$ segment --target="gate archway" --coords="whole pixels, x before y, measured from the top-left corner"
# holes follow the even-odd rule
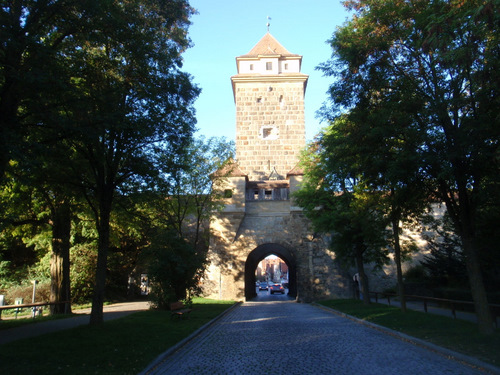
[[[289,289],[288,296],[295,298],[297,295],[297,291],[296,262],[292,252],[288,249],[281,245],[273,243],[269,243],[267,244],[260,245],[249,254],[245,263],[245,299],[249,300],[257,296],[256,289],[256,281],[255,272],[260,261],[272,254],[277,256],[285,262],[289,270]]]

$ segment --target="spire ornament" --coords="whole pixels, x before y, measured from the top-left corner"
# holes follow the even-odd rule
[[[269,16],[267,16],[267,25],[266,23],[267,29],[268,34],[269,32],[270,27],[270,23],[271,17]]]

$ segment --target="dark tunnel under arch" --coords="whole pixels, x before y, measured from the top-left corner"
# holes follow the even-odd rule
[[[292,252],[284,246],[273,243],[269,243],[267,244],[259,245],[249,254],[245,263],[245,298],[247,301],[257,296],[256,292],[255,283],[256,283],[255,272],[260,261],[267,257],[269,255],[273,254],[279,257],[287,264],[289,271],[289,290],[288,295],[296,299],[297,293],[296,262]]]

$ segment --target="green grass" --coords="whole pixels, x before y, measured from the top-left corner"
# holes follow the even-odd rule
[[[0,346],[0,373],[19,374],[31,373],[45,374],[136,374],[140,372],[160,354],[220,314],[232,305],[233,301],[215,301],[203,299],[195,299],[189,319],[171,319],[169,311],[150,310],[136,313],[122,318],[106,322],[99,327],[83,326],[72,329],[14,342]]]
[[[350,315],[432,343],[495,365],[500,366],[500,330],[496,329],[493,335],[489,336],[483,335],[478,332],[477,324],[466,321],[433,314],[410,310],[405,313],[401,312],[399,308],[375,303],[365,306],[360,300],[332,300],[320,302],[321,304]]]

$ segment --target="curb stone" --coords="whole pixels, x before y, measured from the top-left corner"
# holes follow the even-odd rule
[[[238,306],[242,304],[242,302],[237,302],[216,317],[199,328],[187,337],[180,341],[176,344],[165,351],[158,356],[142,371],[137,375],[146,375],[154,370],[164,362],[173,354],[197,337],[197,336],[223,317]]]
[[[482,361],[476,358],[460,353],[451,350],[428,342],[405,334],[361,319],[344,313],[329,307],[324,306],[314,302],[311,305],[351,320],[358,323],[392,336],[401,340],[437,353],[449,359],[462,363],[493,375],[500,375],[500,368],[488,363]]]

